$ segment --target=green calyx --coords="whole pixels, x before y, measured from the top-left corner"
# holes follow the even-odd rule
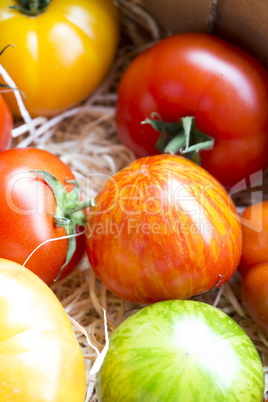
[[[155,147],[162,153],[167,153],[174,154],[179,153],[191,160],[200,165],[200,151],[212,149],[214,144],[214,139],[198,129],[195,123],[195,118],[191,116],[183,117],[177,122],[164,122],[159,115],[153,113],[150,119],[145,120],[140,124],[150,124],[154,129],[160,133]]]
[[[74,189],[70,192],[67,193],[63,185],[51,174],[41,170],[33,170],[32,172],[41,177],[49,186],[52,190],[55,197],[57,207],[56,208],[55,214],[53,214],[55,225],[58,227],[64,227],[66,231],[66,235],[68,236],[68,249],[65,263],[63,264],[55,281],[58,280],[63,270],[69,263],[76,249],[76,245],[77,243],[75,235],[77,226],[85,226],[85,217],[83,211],[84,210],[89,207],[93,207],[95,203],[93,199],[84,201],[80,201],[80,193],[78,183],[74,180],[65,181],[67,183],[71,183],[75,185]]]
[[[36,16],[44,12],[47,8],[51,1],[52,0],[18,0],[16,5],[11,6],[10,8],[17,10],[18,10],[23,13],[32,16]]]

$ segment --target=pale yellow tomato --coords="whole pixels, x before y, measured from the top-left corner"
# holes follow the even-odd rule
[[[113,0],[52,0],[45,11],[35,16],[28,15],[19,10],[9,7],[20,4],[13,0],[0,0],[0,50],[11,43],[15,46],[5,50],[0,59],[1,63],[13,80],[18,88],[25,93],[25,105],[32,116],[41,115],[51,116],[73,105],[87,97],[102,81],[111,67],[116,53],[119,34],[119,14]],[[19,111],[14,95],[11,91],[6,97],[14,115],[18,115]]]
[[[85,398],[86,386],[86,373],[84,360],[81,349],[76,338],[68,316],[57,298],[47,285],[29,270],[16,263],[0,258],[0,402],[83,402]]]

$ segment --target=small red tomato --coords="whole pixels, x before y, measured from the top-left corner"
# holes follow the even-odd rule
[[[26,262],[26,266],[48,284],[52,283],[58,276],[62,267],[66,264],[62,273],[61,278],[71,271],[77,264],[85,251],[85,240],[83,232],[77,237],[58,239],[69,234],[76,234],[84,223],[84,215],[82,211],[74,213],[73,209],[79,205],[80,192],[75,184],[73,184],[74,176],[69,167],[56,156],[49,152],[34,148],[13,148],[0,153],[0,257],[16,262],[22,265]],[[44,241],[45,243],[37,249]],[[46,172],[47,176],[41,172]]]
[[[1,95],[0,96],[0,151],[2,151],[8,149],[10,145],[11,141],[11,131],[13,127],[13,118],[10,110],[6,103]]]
[[[252,173],[265,169],[268,164],[268,72],[255,58],[245,52],[214,36],[201,33],[185,33],[171,36],[162,40],[136,57],[126,70],[119,85],[116,115],[117,131],[121,141],[133,151],[138,158],[159,153],[156,144],[159,133],[148,124],[140,124],[151,116],[155,112],[165,122],[173,123],[163,130],[165,136],[172,134],[181,134],[181,128],[174,129],[174,124],[187,115],[195,118],[196,128],[212,138],[214,145],[212,149],[200,151],[201,165],[225,186],[230,187],[244,179],[248,179]],[[184,137],[184,144],[181,137],[177,151],[192,152],[193,148],[186,146],[188,140]],[[199,134],[195,128],[190,139],[190,146],[198,142]]]
[[[246,309],[253,320],[268,334],[268,261],[254,266],[243,276],[241,289],[242,301]]]
[[[240,260],[239,270],[241,274],[245,274],[248,269],[257,264],[261,263],[268,262],[268,201],[258,203],[254,204],[246,208],[241,215],[242,227],[243,243],[241,261]]]
[[[116,294],[122,298],[133,302],[145,304],[168,299],[184,299],[207,291],[226,282],[233,274],[237,267],[241,255],[242,239],[240,222],[234,206],[224,188],[206,171],[184,157],[167,155],[158,155],[138,159],[119,172],[106,183],[95,199],[96,205],[92,208],[87,220],[86,229],[86,247],[89,259],[95,272],[102,282]]]

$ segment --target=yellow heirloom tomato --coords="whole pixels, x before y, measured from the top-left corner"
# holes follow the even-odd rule
[[[69,319],[61,304],[52,291],[45,283],[29,270],[16,263],[0,258],[0,402],[83,402],[86,394],[86,372],[84,359]]]
[[[112,0],[23,0],[19,1],[11,0],[0,0],[0,50],[11,44],[15,46],[7,48],[1,56],[0,61],[19,89],[25,93],[25,105],[29,112],[33,116],[41,115],[52,116],[64,109],[73,105],[87,97],[101,82],[111,67],[116,53],[119,35],[119,16],[118,9]],[[19,112],[13,92],[4,95],[14,115],[19,117]]]

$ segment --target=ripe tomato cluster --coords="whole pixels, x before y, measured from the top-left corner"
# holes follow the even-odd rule
[[[268,73],[264,66],[251,55],[216,37],[210,35],[197,33],[184,33],[170,36],[158,42],[137,56],[126,69],[119,84],[116,114],[117,131],[122,142],[131,149],[138,158],[161,153],[179,154],[193,160],[207,170],[229,190],[239,184],[245,187],[251,184],[252,176],[263,175],[268,165]],[[258,205],[251,206],[243,213],[243,249],[239,270],[242,274],[242,300],[251,317],[268,333],[268,283],[266,279],[268,266],[268,206],[265,202]],[[91,255],[93,266],[97,259]],[[115,277],[112,285],[116,286]],[[102,277],[97,267],[97,273]]]
[[[76,267],[85,251],[85,210],[92,203],[82,199],[80,190],[71,169],[55,154],[33,147],[12,147],[12,128],[20,122],[21,116],[15,95],[16,91],[21,94],[27,111],[32,116],[52,116],[86,99],[102,82],[112,65],[117,49],[119,37],[119,9],[112,0],[91,0],[65,1],[59,0],[21,1],[3,0],[0,5],[0,25],[1,29],[0,48],[1,77],[0,84],[5,90],[0,97],[0,320],[0,401],[24,402],[48,401],[55,402],[81,402],[85,400],[87,383],[85,360],[69,318],[61,303],[47,285],[64,277]]]
[[[93,200],[84,200],[72,171],[57,155],[34,147],[10,148],[13,122],[20,114],[12,91],[0,97],[0,318],[0,352],[9,356],[0,369],[3,378],[0,399],[20,402],[41,400],[81,402],[85,395],[86,375],[83,357],[66,314],[47,286],[69,274],[77,265],[85,252],[96,275],[115,295],[129,302],[150,306],[125,324],[114,335],[104,368],[97,381],[99,400],[126,400],[126,389],[121,389],[117,379],[130,386],[135,383],[135,400],[146,399],[149,391],[151,400],[165,400],[157,388],[158,380],[150,377],[143,381],[145,361],[149,364],[162,353],[167,367],[166,354],[180,356],[186,367],[194,365],[198,377],[207,379],[203,392],[216,400],[245,397],[244,384],[246,380],[248,398],[254,392],[255,398],[260,402],[264,390],[262,364],[254,345],[239,326],[216,308],[184,300],[218,288],[228,282],[238,268],[242,276],[242,300],[251,317],[268,333],[268,202],[251,206],[242,214],[242,223],[227,189],[242,181],[249,183],[252,174],[262,174],[268,165],[268,72],[254,57],[220,39],[206,34],[188,33],[171,36],[160,41],[134,59],[124,73],[119,84],[115,120],[118,135],[122,142],[133,151],[137,159],[109,179]],[[41,2],[19,2],[14,6],[12,0],[4,0],[0,6],[1,47],[14,44],[1,54],[1,62],[25,96],[25,105],[31,116],[52,116],[82,101],[98,87],[111,67],[119,41],[119,14],[113,0],[57,0]],[[183,385],[179,390],[171,384],[169,399],[194,399],[198,389],[191,388],[178,369],[178,379]],[[206,355],[196,347],[197,335],[201,337]],[[227,366],[232,366],[225,378],[224,390],[220,382]],[[107,375],[113,376],[114,390],[108,385]],[[212,359],[216,351],[222,367]],[[41,343],[45,348],[39,362]],[[23,298],[23,304],[18,303],[17,294]],[[118,366],[122,376],[117,378]],[[165,380],[170,381],[170,371]]]
[[[268,231],[264,224],[262,235],[254,239],[256,227],[250,237],[243,224],[243,238],[239,218],[224,186],[228,189],[242,181],[249,183],[252,174],[262,174],[268,165],[268,73],[260,63],[249,55],[218,39],[202,34],[183,34],[166,38],[139,55],[128,67],[119,84],[116,114],[117,129],[121,141],[135,152],[138,159],[110,179],[98,193],[95,204],[87,218],[87,252],[91,265],[99,279],[114,293],[124,299],[135,303],[152,305],[163,300],[186,299],[219,287],[230,279],[238,267],[241,259],[240,273],[245,265],[258,264],[243,273],[242,300],[250,315],[264,330],[268,331],[268,262],[258,258],[266,247]],[[129,386],[122,391],[113,374],[126,384],[135,382],[143,364],[139,359],[129,362],[127,358],[141,341],[146,347],[137,347],[146,362],[152,362],[153,351],[147,341],[154,342],[154,335],[165,342],[171,332],[178,340],[177,330],[180,320],[186,322],[185,316],[175,319],[165,332],[155,317],[151,318],[149,311],[141,317],[140,327],[137,318],[116,331],[111,346],[98,377],[98,393],[100,400],[125,399],[127,392],[134,393]],[[143,398],[152,382],[142,377],[135,387],[135,399]],[[262,384],[256,397],[261,402],[263,395]],[[143,327],[149,327],[150,335],[143,336]],[[171,313],[166,307],[161,313],[170,318]],[[114,384],[115,393],[106,385],[109,380]],[[190,398],[188,387],[183,399]],[[166,364],[166,360],[159,358],[159,364]],[[189,158],[203,166],[194,165]],[[196,325],[196,315],[191,325]],[[228,398],[225,393],[220,399]],[[153,374],[157,371],[153,365]]]
[[[0,400],[19,402],[26,401],[33,402],[38,400],[58,402],[62,401],[83,402],[86,391],[86,370],[83,356],[68,317],[59,301],[46,284],[50,284],[59,277],[64,277],[77,265],[85,250],[84,232],[80,230],[84,222],[84,214],[79,206],[85,207],[70,168],[55,155],[45,150],[30,148],[13,148],[0,152],[0,173],[1,177],[0,202],[0,222],[1,230],[0,253],[0,350],[1,358],[0,371],[1,375]],[[72,235],[67,240],[66,235]]]

